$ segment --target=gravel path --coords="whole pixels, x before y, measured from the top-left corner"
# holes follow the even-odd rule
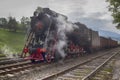
[[[95,54],[87,55],[83,57],[81,57],[74,59],[70,59],[62,63],[63,62],[55,63],[51,64],[53,65],[48,65],[35,68],[34,71],[30,71],[29,74],[26,74],[17,76],[17,78],[12,78],[9,80],[40,80],[44,77],[51,74],[56,73],[56,72],[64,70],[78,64],[78,63],[82,63],[82,62],[86,61],[86,60],[96,56],[97,56],[102,54],[97,53],[99,54],[97,54]]]
[[[112,80],[120,80],[120,55],[115,62],[115,64],[113,70],[113,76]]]

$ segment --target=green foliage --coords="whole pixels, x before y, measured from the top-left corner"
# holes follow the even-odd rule
[[[110,3],[109,7],[109,11],[113,12],[112,13],[112,15],[114,19],[113,23],[117,24],[117,26],[115,27],[120,28],[120,0],[108,0],[106,1]]]
[[[8,29],[11,31],[12,31],[16,32],[18,24],[15,18],[9,17],[8,25]]]
[[[6,28],[7,27],[7,23],[8,23],[6,18],[0,18],[0,27],[2,28]]]
[[[14,32],[20,31],[21,32],[26,32],[28,27],[30,26],[30,18],[26,17],[23,16],[20,21],[21,22],[16,21],[16,19],[15,18],[10,16],[10,17],[7,18],[9,19],[5,18],[0,18],[0,28],[1,28]]]
[[[27,29],[30,25],[30,18],[22,16],[24,17],[21,18],[21,22],[19,26],[20,28],[20,30],[24,31],[28,30]]]

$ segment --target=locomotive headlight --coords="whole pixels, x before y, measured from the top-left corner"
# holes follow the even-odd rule
[[[40,21],[36,23],[37,29],[41,29],[43,25]]]

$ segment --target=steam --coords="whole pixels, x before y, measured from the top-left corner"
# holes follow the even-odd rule
[[[57,19],[56,17],[57,24],[56,25],[57,29],[57,33],[58,41],[56,44],[56,49],[61,56],[62,57],[64,58],[67,54],[66,52],[65,54],[64,47],[67,46],[67,40],[66,33],[71,32],[76,28],[77,28],[77,26],[67,21],[65,17],[61,15],[58,15]]]
[[[66,55],[63,48],[65,47],[63,46],[67,46],[66,41],[62,40],[59,40],[56,45],[56,49],[63,58],[66,56]]]
[[[63,15],[57,13],[53,11],[50,11],[48,8],[48,12],[47,10],[45,14],[51,19],[49,20],[51,20],[49,25],[50,25],[48,29],[48,31],[46,35],[47,35],[47,36],[44,42],[44,46],[43,44],[44,48],[45,48],[50,52],[52,52],[52,50],[57,50],[55,51],[59,53],[56,54],[60,54],[63,59],[67,54],[66,52],[65,54],[65,50],[64,52],[66,45],[67,47],[67,41],[68,43],[66,34],[71,32],[76,28],[78,28],[78,26],[68,21],[67,22],[67,17]],[[52,22],[52,19],[55,24],[55,26],[57,30],[55,31],[50,31],[50,27]],[[35,11],[39,13],[45,11],[40,7]],[[55,45],[50,44],[49,46],[49,42],[52,41],[53,41],[56,40],[55,43]],[[57,39],[54,38],[57,36]]]
[[[79,27],[71,22],[67,21],[68,20],[64,17],[66,16],[58,15],[57,19],[56,17],[57,23],[58,32],[63,31],[64,31],[64,34],[68,32],[72,32],[75,28],[77,28]]]
[[[4,55],[8,58],[18,58],[18,56],[15,51],[11,49],[6,45],[4,45],[4,46],[1,50]]]
[[[64,57],[68,54],[66,53],[65,53],[64,49],[65,51],[65,47],[67,47],[67,41],[68,43],[66,33],[70,33],[71,32],[76,28],[78,28],[78,26],[72,23],[67,21],[66,17],[61,15],[56,16],[58,17],[52,17],[54,20],[55,21],[57,22],[53,22],[56,24],[57,32],[58,33],[56,33],[49,31],[49,36],[47,37],[46,38],[45,44],[47,44],[47,42],[51,41],[49,40],[54,40],[55,39],[55,35],[54,37],[55,33],[57,36],[57,40],[54,46],[51,47],[47,45],[44,47],[48,49],[51,51],[52,51],[53,47],[56,51],[58,55],[59,53],[62,58],[66,58]]]

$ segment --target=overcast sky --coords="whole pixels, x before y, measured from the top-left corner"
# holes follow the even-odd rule
[[[112,20],[113,20],[111,16],[110,11],[109,13],[107,7],[108,5],[109,4],[104,1],[106,0],[0,0],[0,17],[5,17],[12,16],[17,18],[18,21],[22,16],[30,17],[33,13],[34,11],[38,6],[43,7],[48,7],[53,10],[57,12],[65,15],[68,16],[69,20],[75,22],[75,21],[79,21],[87,25],[87,26],[96,30],[105,30],[115,32],[120,34],[120,30],[118,30],[113,26],[116,26],[112,24]]]

